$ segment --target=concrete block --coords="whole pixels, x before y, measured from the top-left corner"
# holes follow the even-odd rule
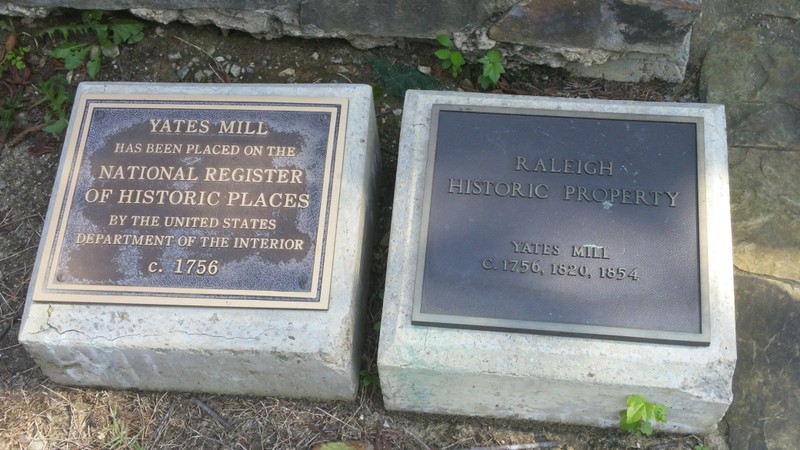
[[[66,303],[49,300],[58,290],[47,289],[47,268],[44,240],[58,225],[60,210],[58,187],[70,174],[65,171],[68,141],[65,145],[24,313],[19,339],[48,377],[60,384],[130,389],[209,392],[213,393],[351,400],[356,395],[361,348],[362,319],[370,263],[370,233],[377,167],[377,135],[371,87],[362,85],[236,85],[129,83],[83,83],[76,97],[76,111],[82,95],[109,95],[113,98],[147,94],[162,98],[192,99],[198,96],[279,101],[346,99],[346,122],[344,126],[339,197],[333,234],[327,234],[326,248],[329,253],[330,280],[322,281],[328,309],[277,309],[230,307],[240,300],[225,297],[232,291],[224,289],[205,296],[215,284],[203,285],[207,289],[177,289],[173,295],[185,297],[215,297],[207,306],[181,306],[180,301],[170,301],[169,295],[156,294],[155,304],[128,304],[141,287],[103,287],[115,292],[105,297],[98,293],[78,294],[78,302]],[[271,275],[266,273],[249,278],[254,284]],[[187,163],[189,156],[176,156],[176,160]],[[77,126],[74,116],[67,135]],[[122,297],[123,304],[106,304]],[[108,265],[119,265],[115,258]]]
[[[731,385],[736,359],[736,344],[725,122],[723,107],[716,105],[561,99],[480,94],[409,91],[406,97],[401,135],[378,362],[384,399],[387,409],[449,414],[516,418],[615,427],[628,395],[637,394],[670,407],[667,424],[657,424],[657,428],[675,432],[706,433],[714,430],[732,401]],[[707,208],[706,222],[701,225],[707,235],[705,252],[714,258],[708,264],[707,283],[709,346],[693,346],[473,329],[412,324],[420,250],[430,134],[433,105],[459,105],[468,109],[483,107],[553,111],[559,114],[645,114],[652,120],[669,116],[702,118],[703,130],[705,189],[697,200]],[[463,291],[462,283],[453,281],[453,289]],[[463,243],[469,248],[475,238]],[[499,305],[503,298],[490,299]]]

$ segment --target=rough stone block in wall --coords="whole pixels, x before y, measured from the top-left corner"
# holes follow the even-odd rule
[[[628,81],[654,77],[674,81],[682,79],[688,57],[688,47],[692,24],[700,12],[701,0],[526,0],[519,3],[491,26],[487,35],[492,39],[501,42],[541,48],[542,50],[524,53],[534,62],[567,68],[582,75],[603,77]]]
[[[650,1],[622,0],[527,0],[516,5],[490,28],[489,36],[495,40],[526,45],[534,42],[541,46],[571,48],[592,48],[620,52],[667,53],[682,45],[700,8],[700,0],[654,0]]]
[[[567,69],[581,75],[627,81],[636,81],[656,78],[678,82],[684,76],[688,55],[691,26],[700,11],[702,0],[358,0],[232,0],[224,3],[210,0],[17,0],[10,2],[0,0],[0,14],[42,17],[54,8],[103,9],[110,10],[129,9],[137,16],[163,23],[181,21],[193,24],[214,24],[222,28],[242,30],[261,37],[276,38],[283,36],[346,38],[359,47],[391,44],[398,38],[434,39],[438,34],[454,34],[458,45],[466,52],[476,49],[475,57],[494,45],[502,49],[511,65],[518,61],[528,61]]]

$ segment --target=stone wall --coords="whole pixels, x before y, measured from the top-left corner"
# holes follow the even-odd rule
[[[399,39],[432,39],[441,34],[453,34],[457,46],[467,54],[479,54],[492,46],[502,49],[511,63],[525,61],[565,68],[580,75],[627,81],[636,81],[656,78],[674,82],[683,79],[688,59],[692,24],[700,12],[702,0],[340,0],[234,0],[223,2],[207,0],[16,0],[12,2],[0,1],[0,14],[43,17],[55,8],[66,7],[84,9],[129,10],[139,17],[163,23],[182,21],[197,25],[214,24],[222,28],[239,30],[269,39],[283,36],[344,38],[360,48],[394,44]]]

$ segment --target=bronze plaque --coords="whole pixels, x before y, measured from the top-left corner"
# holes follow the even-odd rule
[[[703,225],[704,215],[703,123],[701,118],[461,107],[436,105],[433,112],[413,320],[417,324],[698,345],[709,343]]]
[[[337,98],[290,98],[85,94],[77,101],[51,204],[40,264],[44,281],[35,287],[33,301],[327,309],[348,100]]]

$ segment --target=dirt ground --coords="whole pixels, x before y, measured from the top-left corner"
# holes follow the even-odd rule
[[[0,73],[0,97],[6,110],[16,101],[12,119],[0,135],[5,144],[0,150],[0,449],[299,449],[320,448],[322,443],[350,441],[347,447],[328,448],[377,449],[555,448],[560,449],[692,449],[700,443],[710,448],[727,448],[723,432],[704,437],[656,433],[652,438],[631,436],[617,430],[519,421],[397,413],[384,410],[379,384],[363,385],[354,403],[173,393],[130,392],[66,387],[49,382],[17,341],[21,314],[61,147],[61,139],[40,129],[47,119],[47,104],[35,104],[41,97],[40,82],[60,73],[68,78],[67,92],[73,92],[77,83],[88,78],[85,65],[69,71],[48,55],[59,39],[37,34],[46,27],[81,20],[74,11],[31,22],[8,18],[0,35],[5,43],[13,32],[17,42],[6,53],[25,47],[24,69],[10,68]],[[374,85],[383,165],[380,193],[366,340],[362,368],[374,373],[378,335],[372,326],[380,317],[400,123],[403,101],[374,69],[376,59],[394,67],[412,67],[427,73],[445,89],[473,90],[481,66],[473,62],[457,80],[441,68],[433,53],[438,48],[434,42],[403,42],[395,47],[358,50],[344,41],[286,39],[268,41],[211,27],[198,28],[180,24],[160,25],[147,23],[141,43],[119,46],[119,54],[104,55],[97,80],[153,82],[261,83],[364,83]],[[510,67],[495,91],[510,94],[662,101],[696,101],[696,70],[691,67],[684,83],[621,83],[571,77],[563,71],[539,66]]]

